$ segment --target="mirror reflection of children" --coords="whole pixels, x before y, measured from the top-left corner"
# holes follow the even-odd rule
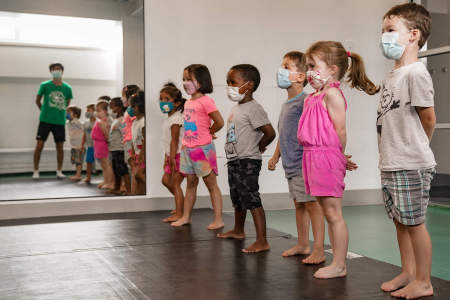
[[[122,142],[124,146],[124,156],[125,161],[128,165],[130,170],[131,175],[131,190],[135,190],[135,179],[133,175],[135,172],[135,159],[132,155],[132,124],[135,119],[134,111],[130,105],[130,97],[136,93],[140,88],[136,85],[125,85],[122,90],[122,99],[123,105],[125,109],[123,123],[123,138]]]
[[[87,120],[83,124],[84,131],[82,141],[82,148],[85,149],[86,157],[86,176],[82,181],[86,183],[91,183],[91,178],[94,167],[95,162],[94,151],[94,146],[91,134],[92,134],[92,129],[96,121],[95,112],[95,104],[89,104],[86,108],[85,116]]]
[[[323,212],[319,204],[315,198],[306,194],[304,180],[302,172],[302,165],[303,149],[297,139],[297,134],[298,124],[303,111],[304,100],[307,96],[302,88],[307,84],[306,77],[306,70],[305,57],[303,53],[298,51],[290,51],[283,58],[281,66],[277,73],[277,82],[279,87],[286,90],[287,94],[288,100],[281,103],[282,107],[279,117],[278,127],[279,137],[277,146],[272,157],[268,163],[269,170],[275,170],[277,163],[281,157],[282,163],[288,183],[290,197],[293,201],[295,206],[296,221],[298,237],[297,245],[283,252],[281,256],[285,257],[297,255],[310,255],[301,261],[306,264],[319,264],[325,261],[324,246],[325,225]],[[309,225],[311,222],[314,241],[312,252],[310,248],[309,233]]]
[[[191,97],[185,104],[184,115],[184,135],[183,139],[180,160],[180,171],[186,175],[187,183],[183,215],[180,219],[170,225],[177,227],[185,225],[190,223],[192,211],[196,198],[197,188],[200,176],[202,178],[209,192],[214,212],[214,221],[208,225],[208,230],[221,229],[224,225],[222,217],[222,195],[217,183],[218,168],[215,147],[213,140],[215,133],[223,127],[224,123],[223,119],[215,104],[213,99],[205,95],[213,92],[213,87],[209,69],[204,65],[198,64],[194,64],[185,68],[183,75],[183,85],[185,90]]]
[[[260,82],[260,74],[257,68],[248,64],[232,66],[227,75],[228,97],[231,101],[238,103],[232,109],[227,124],[227,140],[225,146],[225,151],[228,161],[228,180],[230,188],[230,194],[235,212],[235,224],[233,229],[225,233],[216,234],[218,238],[245,239],[244,229],[247,210],[251,211],[256,231],[256,242],[241,250],[245,253],[255,253],[266,251],[270,249],[266,236],[266,222],[264,209],[261,201],[258,182],[262,164],[262,154],[274,139],[276,134],[263,107],[252,97]]]
[[[316,91],[305,99],[303,111],[298,127],[298,139],[304,150],[302,164],[306,193],[317,198],[327,220],[331,246],[333,251],[333,259],[331,264],[316,271],[314,277],[323,279],[347,276],[346,259],[348,244],[348,229],[342,214],[342,199],[345,186],[344,182],[348,161],[344,153],[347,141],[346,128],[346,115],[347,103],[340,87],[340,81],[346,74],[351,87],[361,90],[370,95],[376,94],[379,90],[367,77],[362,59],[358,54],[347,52],[341,43],[332,41],[320,41],[313,44],[306,52],[307,80]]]
[[[129,112],[136,117],[132,124],[132,158],[133,156],[135,161],[134,164],[135,165],[133,174],[136,184],[132,188],[131,193],[138,195],[146,195],[146,174],[145,131],[145,96],[144,91],[140,90],[135,94],[130,97],[130,103],[132,110]]]
[[[81,180],[82,167],[84,158],[85,150],[82,142],[84,130],[83,125],[79,119],[81,115],[81,109],[76,106],[70,106],[67,110],[67,115],[66,117],[68,121],[67,124],[68,134],[71,147],[71,163],[76,166],[76,172],[74,176],[68,178],[73,181],[77,181]]]
[[[97,120],[92,130],[92,137],[94,144],[94,157],[101,162],[100,163],[102,170],[104,181],[98,185],[98,188],[103,189],[108,189],[112,190],[114,187],[114,177],[110,161],[109,160],[109,156],[108,141],[110,126],[108,118],[108,102],[104,101],[99,101],[96,105],[96,116]]]
[[[118,97],[111,99],[109,105],[113,119],[113,122],[111,126],[109,137],[109,148],[111,159],[112,167],[114,174],[114,189],[110,192],[117,194],[121,194],[121,183],[123,182],[126,190],[125,190],[124,194],[128,194],[131,192],[131,188],[129,172],[128,167],[125,161],[124,151],[124,147],[122,142],[123,138],[123,122],[124,108],[121,97]]]
[[[162,126],[162,142],[164,149],[164,174],[162,178],[163,185],[174,195],[175,203],[175,212],[163,220],[165,222],[173,222],[181,218],[183,214],[184,196],[181,188],[181,184],[184,179],[184,175],[180,173],[180,153],[183,135],[184,135],[183,124],[183,114],[185,101],[180,90],[172,83],[168,83],[160,90],[160,106],[161,112],[168,115]]]

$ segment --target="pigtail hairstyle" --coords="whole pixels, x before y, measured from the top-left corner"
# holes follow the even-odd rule
[[[123,91],[125,94],[127,99],[130,99],[131,96],[139,91],[141,89],[136,85],[126,85],[125,87],[124,85]]]
[[[180,104],[177,108],[178,111],[183,112],[184,110],[184,105],[186,101],[186,99],[182,97],[182,92],[176,87],[174,83],[170,82],[169,82],[164,85],[160,92],[161,93],[163,92],[168,94],[174,101],[174,103],[180,103]]]
[[[360,55],[355,53],[347,52],[340,42],[330,41],[319,41],[310,46],[306,53],[306,56],[312,58],[312,55],[316,55],[321,59],[329,66],[335,65],[339,68],[338,80],[341,80],[345,75],[348,72],[346,81],[350,84],[351,87],[365,92],[370,95],[376,94],[380,89],[380,87],[375,85],[366,75],[363,61]],[[349,67],[349,58],[350,56],[351,63]]]
[[[359,90],[361,90],[370,95],[373,95],[379,92],[380,87],[375,85],[366,75],[364,63],[360,55],[352,52],[348,52],[349,56],[351,60],[350,68],[348,69],[347,78],[347,82],[350,83],[350,86]]]

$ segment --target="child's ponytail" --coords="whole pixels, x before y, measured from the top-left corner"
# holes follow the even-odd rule
[[[351,87],[356,89],[361,90],[370,95],[373,95],[379,92],[380,87],[375,85],[367,76],[365,70],[364,63],[360,55],[356,53],[350,52],[346,52],[351,59],[351,64],[348,70],[347,77],[347,81]]]

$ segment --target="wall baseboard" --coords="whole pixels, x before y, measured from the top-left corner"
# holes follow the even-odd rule
[[[12,219],[35,218],[55,216],[62,216],[113,213],[167,210],[173,209],[174,205],[172,198],[148,198],[144,196],[138,197],[101,197],[77,199],[33,200],[21,201],[6,201],[0,203],[0,220]],[[382,196],[380,190],[350,190],[345,192],[344,201],[344,206],[365,205],[375,205],[382,204]],[[294,209],[293,203],[289,199],[289,195],[285,193],[277,194],[261,194],[264,207],[267,210],[275,210]],[[195,208],[210,208],[211,204],[208,196],[198,196],[196,203]],[[223,200],[224,204],[223,211],[228,212],[233,211],[229,195],[224,195]]]

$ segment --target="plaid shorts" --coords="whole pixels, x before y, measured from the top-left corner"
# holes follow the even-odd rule
[[[395,218],[395,220],[404,225],[418,225],[424,223],[428,204],[430,196],[431,182],[435,172],[434,168],[428,169],[392,171],[381,171],[381,180],[383,195],[386,211],[390,218]]]
[[[71,163],[77,165],[81,165],[83,164],[84,156],[84,149],[77,149],[71,148]]]
[[[262,162],[261,160],[249,159],[239,159],[227,162],[228,168],[228,179],[230,190],[230,195],[233,206],[236,210],[245,210],[258,208],[262,206],[259,190],[259,185],[258,183]]]

